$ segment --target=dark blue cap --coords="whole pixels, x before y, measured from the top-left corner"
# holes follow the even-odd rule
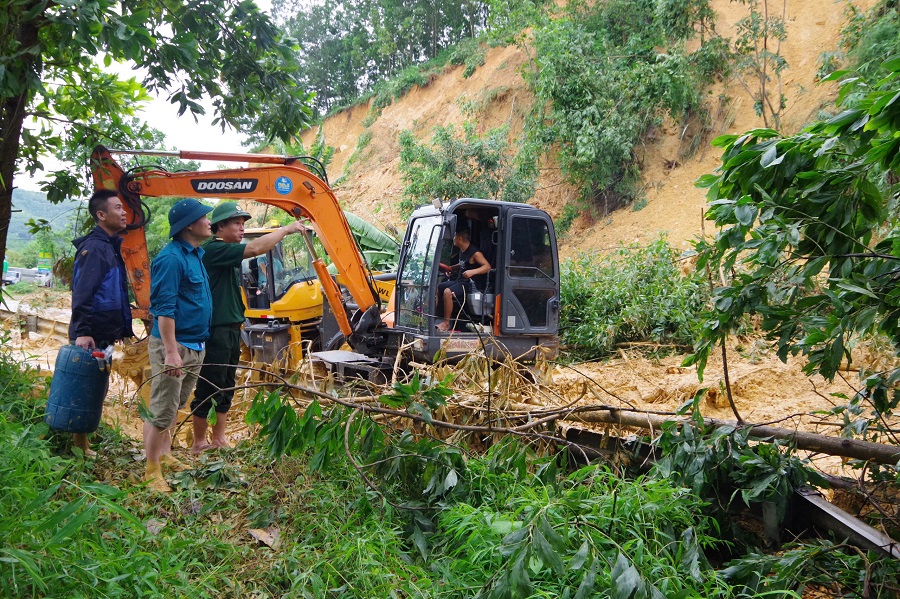
[[[176,203],[170,210],[168,216],[170,227],[170,237],[174,237],[185,228],[212,210],[212,207],[203,204],[197,200],[192,198],[186,198]]]

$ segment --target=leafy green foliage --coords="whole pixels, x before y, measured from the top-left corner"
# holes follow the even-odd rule
[[[692,421],[688,424],[669,422],[662,426],[662,435],[654,441],[663,456],[654,466],[654,470],[661,476],[688,488],[711,505],[716,516],[724,523],[729,523],[728,512],[738,498],[745,507],[754,502],[770,502],[775,503],[779,519],[783,518],[792,493],[799,487],[810,484],[827,487],[827,482],[814,470],[807,466],[808,462],[795,457],[790,446],[782,442],[750,444],[750,428],[717,427],[706,424],[699,410],[699,403],[705,394],[703,389],[682,410],[691,409]]]
[[[402,216],[407,217],[414,208],[435,198],[447,201],[462,197],[482,198],[525,203],[533,194],[536,177],[532,163],[526,160],[514,160],[509,156],[507,134],[507,129],[503,127],[493,130],[482,136],[476,134],[474,123],[466,122],[460,135],[453,126],[435,128],[430,145],[417,141],[410,131],[401,131],[399,138],[400,152],[400,169],[405,184],[401,208]]]
[[[527,35],[527,29],[543,19],[544,9],[550,4],[549,0],[486,0],[489,7],[488,21],[489,31],[489,37],[496,45],[510,45],[522,41]]]
[[[93,463],[58,455],[46,438],[42,404],[26,401],[34,380],[6,358],[0,359],[0,550],[0,593],[4,596],[93,597],[99,584],[107,597],[221,597],[223,592],[244,596],[269,595],[372,597],[389,596],[392,591],[411,597],[432,585],[427,572],[411,563],[404,546],[402,532],[393,519],[373,510],[364,492],[344,463],[333,464],[325,480],[300,469],[290,457],[275,465],[261,452],[233,453],[227,467],[222,461],[210,462],[194,471],[178,474],[175,493],[168,498],[148,494],[120,479],[122,490],[93,480],[110,472],[92,472],[111,465],[120,473],[133,464],[130,441],[101,428],[103,459]],[[281,529],[281,544],[277,552],[260,547],[247,533],[250,527]],[[11,396],[21,386],[23,395]]]
[[[293,0],[276,0],[272,6],[276,17],[299,42],[299,59],[303,66],[300,73],[301,84],[316,93],[315,103],[321,114],[356,101],[376,86],[382,107],[390,103],[398,90],[420,75],[414,66],[436,58],[457,43],[473,38],[485,29],[489,9],[484,1],[456,2],[449,0],[416,0],[401,2],[390,0],[353,0],[317,2],[312,3]],[[466,58],[464,64],[477,66],[477,59]],[[385,85],[393,77],[403,81]]]
[[[703,176],[697,184],[709,189],[710,215],[722,229],[712,244],[699,242],[700,265],[730,271],[740,265],[732,284],[716,290],[714,317],[697,357],[707,356],[711,340],[724,336],[744,313],[761,312],[765,317],[763,326],[778,343],[779,356],[802,352],[810,357],[809,368],[832,378],[846,350],[850,335],[880,330],[898,341],[897,317],[894,307],[895,237],[892,233],[879,238],[874,235],[886,218],[889,198],[885,169],[894,168],[900,147],[893,135],[897,76],[896,71],[882,87],[871,89],[861,82],[846,83],[841,94],[844,101],[852,91],[865,94],[860,101],[826,122],[818,122],[793,137],[780,138],[774,130],[762,129],[718,138],[714,144],[725,149],[721,174]]]
[[[800,596],[807,586],[814,584],[831,588],[840,587],[841,597],[889,597],[896,591],[894,583],[900,576],[900,568],[894,560],[880,559],[871,553],[867,555],[859,551],[826,541],[822,541],[792,548],[776,555],[767,555],[753,552],[746,556],[729,562],[723,572],[724,577],[735,586],[736,597],[756,597],[771,593],[783,596]],[[859,576],[864,571],[866,576]]]
[[[51,203],[82,195],[89,183],[76,173],[86,165],[90,148],[99,143],[115,147],[140,147],[154,135],[134,116],[153,91],[167,95],[182,113],[203,114],[202,97],[212,98],[214,123],[259,132],[269,138],[289,138],[311,123],[311,96],[298,85],[297,68],[290,41],[252,1],[212,0],[164,3],[148,0],[121,3],[108,0],[34,3],[30,0],[10,0],[0,14],[0,56],[5,57],[0,73],[0,129],[3,133],[0,158],[0,255],[4,252],[11,194],[17,170],[32,174],[44,168],[43,159],[51,155],[73,163],[51,174],[44,188]],[[123,81],[103,68],[129,61],[147,74],[141,82],[133,77]]]
[[[357,418],[351,410],[338,406],[325,413],[317,402],[312,402],[299,417],[292,404],[283,400],[276,390],[267,395],[258,395],[246,417],[248,423],[261,425],[260,434],[273,458],[313,451],[309,466],[314,469],[326,469],[345,449],[345,428],[349,426],[349,449],[358,455],[357,459],[377,464],[375,472],[394,485],[399,500],[417,505],[431,505],[455,487],[464,470],[459,451],[427,439],[415,440],[407,430],[395,443],[384,434],[380,426],[367,418]],[[408,414],[419,417],[427,424],[431,423],[433,411],[445,404],[445,398],[453,393],[448,386],[452,378],[437,382],[422,381],[416,374],[409,383],[396,383],[392,392],[378,398],[386,406],[404,409]]]
[[[696,496],[663,480],[643,480],[627,485],[606,469],[591,466],[560,478],[554,457],[535,459],[509,439],[493,446],[482,460],[463,460],[457,449],[425,440],[415,440],[408,429],[399,434],[387,434],[373,424],[358,425],[342,407],[325,414],[315,402],[300,416],[274,395],[256,400],[248,419],[261,425],[271,451],[305,451],[312,469],[328,471],[341,462],[341,445],[347,438],[354,461],[372,463],[381,492],[403,501],[406,508],[429,506],[442,508],[431,516],[418,510],[409,512],[406,530],[412,546],[441,580],[446,597],[471,596],[472,589],[481,589],[479,597],[505,597],[534,595],[588,597],[602,589],[610,589],[610,597],[711,596],[724,589],[702,553],[717,541],[699,532],[712,529]],[[446,395],[445,382],[426,384],[415,378],[380,398],[381,402],[413,413],[442,406]]]
[[[588,254],[561,264],[561,303],[560,324],[561,340],[574,358],[597,358],[613,352],[617,343],[636,341],[653,341],[663,344],[692,345],[704,322],[701,316],[708,293],[708,285],[699,273],[683,274],[679,268],[674,250],[663,237],[646,247],[630,246],[603,257]]]
[[[763,597],[772,590],[795,588],[828,572],[849,590],[871,581],[878,589],[896,578],[896,565],[829,546],[796,549],[776,557],[754,554],[730,564],[726,573],[736,587],[709,565],[705,553],[722,546],[715,521],[705,514],[705,503],[688,489],[656,476],[627,481],[603,467],[589,466],[564,474],[561,456],[538,457],[510,438],[497,441],[483,457],[464,456],[460,448],[418,439],[409,431],[393,432],[341,407],[326,412],[315,402],[300,416],[275,393],[256,398],[253,418],[271,433],[265,442],[271,450],[275,425],[306,429],[312,442],[302,449],[284,435],[279,442],[291,450],[275,461],[262,442],[246,443],[228,453],[227,460],[202,460],[194,470],[173,475],[175,492],[165,497],[143,491],[122,474],[139,469],[132,458],[132,441],[103,426],[96,436],[103,459],[87,462],[58,454],[42,420],[44,398],[31,399],[39,380],[36,370],[23,369],[0,349],[0,593],[4,596],[94,596],[99,584],[108,597],[224,596],[368,597],[619,597]],[[394,387],[382,400],[400,409],[418,402],[425,409],[440,409],[448,393],[446,382],[415,380]],[[278,542],[271,550],[252,539],[250,529],[266,529]],[[362,468],[378,486],[365,486],[356,468]],[[121,489],[93,481],[114,476]],[[381,460],[360,464],[378,454]],[[350,453],[342,445],[346,432]]]
[[[706,38],[698,51],[704,58],[695,65],[694,56],[684,53],[682,40],[697,28],[704,32],[712,25],[712,14],[706,1],[671,0],[666,2],[613,0],[599,3],[569,2],[559,15],[534,22],[534,61],[524,75],[536,95],[535,107],[526,124],[527,139],[535,154],[554,149],[567,180],[583,189],[583,197],[606,213],[630,202],[637,192],[638,169],[633,168],[636,147],[647,130],[667,114],[677,121],[700,108],[700,92],[710,81],[709,73],[717,53],[705,50]]]
[[[352,165],[361,160],[364,152],[371,142],[373,137],[373,132],[369,129],[365,129],[359,136],[353,153],[350,158],[346,161],[344,172],[347,173]]]
[[[568,202],[563,208],[559,217],[554,222],[556,230],[559,235],[563,235],[568,232],[576,220],[580,215],[581,211],[580,202]]]
[[[875,81],[890,73],[882,67],[885,57],[900,55],[900,7],[890,0],[883,0],[871,7],[868,12],[863,12],[849,4],[847,8],[849,15],[848,23],[842,32],[842,45],[847,51],[847,57],[853,68],[860,76],[869,81]]]
[[[432,564],[455,586],[481,589],[477,597],[659,597],[721,596],[725,589],[704,557],[704,551],[716,542],[698,531],[714,529],[700,512],[702,504],[695,496],[662,480],[643,479],[625,484],[603,467],[589,466],[561,478],[543,476],[549,471],[510,469],[506,460],[497,460],[498,452],[507,452],[510,447],[503,445],[491,449],[485,461],[478,462],[480,501],[461,502],[442,511],[439,518],[440,544],[436,545]]]
[[[845,58],[842,52],[834,51],[828,51],[820,54],[819,61],[819,66],[816,73],[816,80],[818,81],[826,77],[839,68]]]
[[[410,66],[398,72],[396,76],[376,83],[373,87],[373,97],[370,109],[373,113],[379,114],[382,109],[392,104],[394,100],[399,99],[415,86],[423,87],[430,83],[432,77],[444,69],[445,60],[433,60],[420,65]]]
[[[301,162],[318,174],[320,170],[327,168],[333,159],[335,148],[327,144],[323,127],[319,126],[312,144],[308,149],[298,137],[293,138],[289,141],[279,140],[267,141],[257,136],[253,138],[260,143],[253,151],[258,152],[265,150],[281,155],[301,157]],[[323,178],[327,180],[327,175]]]
[[[715,12],[706,0],[659,0],[655,7],[655,17],[660,23],[664,33],[667,37],[685,40],[690,39],[697,34],[704,36],[713,28],[715,21]]]
[[[484,49],[478,40],[470,38],[462,41],[450,50],[450,55],[449,60],[452,65],[464,65],[463,78],[467,78],[471,76],[477,67],[484,65],[485,61],[485,53]]]
[[[900,245],[895,220],[888,220],[896,187],[891,174],[900,164],[900,103],[900,60],[893,59],[882,66],[892,74],[872,87],[861,79],[844,81],[838,101],[843,111],[829,120],[817,122],[792,137],[780,137],[774,130],[762,129],[718,138],[714,144],[725,149],[720,173],[702,177],[697,184],[709,189],[709,215],[720,229],[713,243],[698,242],[699,265],[734,274],[727,284],[715,290],[712,310],[691,362],[698,363],[701,375],[710,351],[749,314],[762,315],[761,327],[776,346],[780,358],[802,353],[809,359],[805,370],[833,378],[843,359],[850,358],[854,342],[876,332],[890,337],[895,349],[900,341],[900,295],[896,283]],[[896,408],[900,399],[894,387],[898,373],[863,373],[865,388],[860,394],[877,422]],[[844,77],[847,73],[837,72],[832,78]]]
[[[780,129],[780,119],[781,113],[786,104],[786,98],[782,91],[781,72],[789,66],[779,51],[780,45],[787,37],[785,25],[786,12],[779,17],[774,14],[774,5],[770,11],[769,0],[737,0],[750,8],[750,14],[736,24],[737,36],[734,45],[734,54],[736,59],[735,70],[743,87],[754,100],[754,108],[758,116],[762,117],[765,126]],[[782,9],[786,11],[786,3]]]

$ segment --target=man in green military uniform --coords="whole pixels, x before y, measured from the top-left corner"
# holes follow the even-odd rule
[[[244,236],[244,222],[252,217],[234,202],[222,202],[214,209],[211,216],[213,237],[204,246],[203,262],[209,277],[213,309],[210,336],[206,346],[206,353],[191,408],[193,427],[193,452],[198,453],[214,447],[230,447],[225,435],[228,414],[234,394],[235,378],[240,355],[241,326],[244,321],[244,307],[241,296],[240,278],[242,261],[247,258],[258,256],[271,249],[288,234],[301,231],[304,227],[298,220],[245,244],[240,243]],[[213,402],[216,415],[211,442],[207,437],[209,426],[207,416]]]

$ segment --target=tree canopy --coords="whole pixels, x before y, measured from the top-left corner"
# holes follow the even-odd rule
[[[839,96],[840,114],[813,124],[794,136],[782,137],[772,129],[757,129],[741,135],[725,135],[712,142],[725,150],[719,172],[702,177],[697,184],[709,189],[709,216],[721,229],[712,242],[699,242],[699,267],[730,275],[714,293],[712,314],[692,361],[699,363],[701,375],[711,349],[744,324],[747,315],[760,315],[762,328],[776,344],[779,357],[802,353],[809,359],[807,370],[832,379],[855,343],[865,336],[880,332],[900,348],[900,230],[897,226],[897,169],[900,157],[900,56],[883,63],[890,74],[874,85],[840,71],[828,79],[843,79]],[[875,412],[882,414],[896,407],[900,395],[892,388],[900,376],[900,369],[869,376],[860,397],[870,401]]]
[[[82,167],[95,143],[128,146],[151,140],[153,134],[134,114],[151,91],[167,97],[182,113],[203,114],[202,98],[212,99],[214,125],[238,127],[268,139],[289,139],[311,123],[312,95],[300,85],[294,45],[251,0],[152,1],[72,0],[63,3],[46,0],[9,0],[0,17],[0,258],[5,250],[15,173],[20,170],[31,174],[44,169],[43,159],[52,155]],[[52,173],[44,188],[52,202],[83,193],[88,180],[70,169]],[[128,63],[141,78],[122,79],[104,68],[116,63]]]
[[[467,37],[473,37],[487,27],[488,2],[483,0],[406,0],[327,0],[312,3],[301,0],[275,0],[272,13],[299,42],[299,58],[303,65],[301,77],[304,85],[316,93],[316,105],[323,113],[356,100],[380,81],[390,78],[406,67],[426,61]]]

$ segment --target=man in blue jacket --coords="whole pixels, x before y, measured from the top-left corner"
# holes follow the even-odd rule
[[[161,462],[179,467],[180,463],[171,456],[172,430],[179,408],[185,406],[196,384],[205,353],[205,344],[209,336],[212,311],[212,301],[208,276],[202,261],[204,251],[199,245],[211,235],[210,219],[206,216],[212,208],[194,199],[183,199],[171,208],[168,217],[172,241],[164,247],[154,259],[151,266],[150,312],[155,318],[149,341],[149,353],[152,377],[149,410],[142,414],[146,462],[145,480],[154,491],[167,492],[171,490],[161,472]]]
[[[72,313],[69,329],[70,343],[87,350],[103,349],[124,338],[133,336],[131,310],[128,296],[126,271],[120,250],[123,239],[117,234],[126,228],[127,216],[122,203],[115,192],[110,190],[99,190],[92,195],[88,203],[88,209],[96,224],[90,233],[73,241],[76,251],[72,284]],[[89,449],[88,433],[75,433],[73,437],[74,445],[82,450],[87,457],[95,454]]]

